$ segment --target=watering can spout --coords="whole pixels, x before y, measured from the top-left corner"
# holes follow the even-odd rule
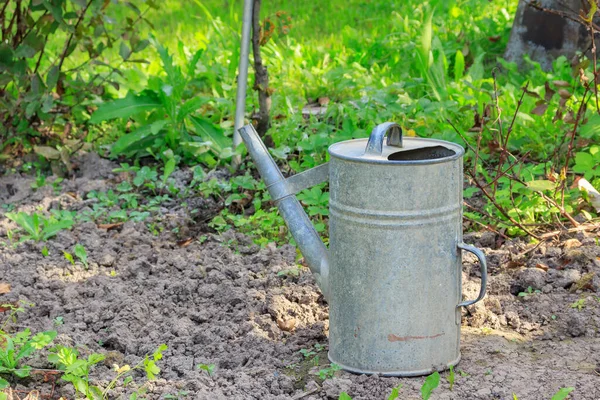
[[[272,198],[278,208],[317,282],[325,298],[329,299],[329,268],[328,251],[312,224],[308,216],[295,196],[300,191],[327,180],[329,176],[329,167],[327,163],[295,175],[289,178],[285,179],[253,126],[249,124],[238,130],[260,174],[263,179]]]

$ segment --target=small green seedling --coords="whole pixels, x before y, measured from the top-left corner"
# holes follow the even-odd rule
[[[389,395],[387,400],[396,400],[399,396],[399,392],[403,385],[401,384],[399,384],[399,385],[393,388],[391,394]]]
[[[317,354],[315,351],[308,349],[302,349],[298,351],[305,357],[303,358],[308,358]]]
[[[49,251],[47,247],[48,246],[43,246],[43,248],[41,250],[41,254],[45,257],[47,257],[49,255]]]
[[[63,324],[64,322],[64,317],[60,316],[56,316],[53,321],[55,326],[58,326]]]
[[[206,371],[208,375],[212,377],[214,372],[215,366],[215,364],[198,364],[197,367],[199,369]]]
[[[559,389],[557,393],[552,396],[551,400],[565,400],[568,396],[574,389],[573,387],[566,387],[568,388],[563,388]],[[513,400],[519,400],[516,394],[513,393]]]
[[[562,388],[558,390],[558,392],[554,395],[553,396],[551,400],[565,400],[568,396],[574,389],[574,387],[565,387],[567,388]]]
[[[64,258],[68,261],[73,265],[75,264],[75,262],[72,254],[68,252],[63,250]]]
[[[521,297],[527,297],[531,295],[541,293],[541,291],[537,289],[535,291],[530,285],[526,290],[526,291],[518,293],[518,296]]]
[[[450,387],[449,387],[452,392],[455,381],[455,376],[454,367],[452,366],[450,366],[448,378],[448,380]]]
[[[425,379],[424,383],[421,388],[421,395],[423,400],[429,400],[432,393],[439,385],[440,379],[440,374],[436,371],[430,375]]]
[[[57,220],[53,218],[46,218],[36,213],[30,215],[24,212],[20,212],[16,213],[6,213],[5,216],[14,222],[23,230],[28,234],[21,235],[20,242],[23,242],[28,240],[45,241],[56,235],[61,230],[70,228],[75,222],[71,219],[66,219]]]
[[[87,252],[83,246],[81,244],[77,244],[74,248],[74,252],[77,257],[84,265],[86,269],[88,268],[88,264],[87,260],[88,256],[87,257]]]
[[[338,400],[352,400],[351,396],[350,396],[345,392],[341,392],[338,398]]]
[[[570,307],[579,310],[577,311],[581,311],[586,306],[585,303],[585,299],[579,299],[570,305]]]
[[[341,368],[338,364],[334,363],[333,363],[327,368],[326,368],[319,370],[319,378],[323,380],[329,379],[333,378],[336,372],[340,370],[341,370]]]

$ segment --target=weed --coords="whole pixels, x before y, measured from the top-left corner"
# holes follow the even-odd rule
[[[396,400],[399,396],[399,392],[403,385],[401,384],[399,384],[399,385],[393,388],[391,394],[389,395],[387,400]]]
[[[350,396],[345,392],[341,392],[338,398],[338,400],[352,400],[351,396]]]
[[[452,391],[454,386],[455,380],[455,376],[454,367],[452,366],[450,366],[449,371],[448,380],[450,387],[450,391]]]
[[[532,295],[541,293],[541,291],[537,289],[535,291],[530,285],[524,292],[520,292],[518,293],[518,297],[527,297]]]
[[[0,390],[9,386],[9,382],[1,376],[2,375],[13,375],[17,377],[22,378],[29,376],[32,369],[29,365],[25,364],[25,360],[31,356],[37,351],[42,349],[50,344],[57,335],[57,331],[47,331],[38,333],[32,337],[29,329],[18,332],[11,336],[0,330],[0,358]]]
[[[133,381],[133,371],[140,370],[145,371],[147,380],[154,380],[160,372],[160,368],[155,364],[163,357],[162,353],[168,348],[164,344],[159,346],[152,355],[148,355],[133,367],[126,365],[121,366],[113,365],[114,377],[105,388],[91,384],[89,377],[92,368],[97,364],[105,360],[105,355],[94,353],[85,358],[80,358],[77,349],[63,346],[57,346],[53,348],[48,358],[50,362],[57,366],[58,369],[64,372],[61,379],[72,383],[77,393],[90,400],[104,400],[109,398],[110,391],[119,384],[126,386]],[[130,399],[135,399],[144,392],[144,387],[131,395]]]
[[[77,258],[82,262],[86,269],[88,268],[88,260],[87,262],[88,257],[87,252],[84,247],[84,246],[80,244],[76,244],[74,248],[74,253]]]
[[[569,387],[565,388],[560,388],[555,395],[554,394],[551,400],[562,400],[566,399],[571,392],[576,388],[573,387]]]
[[[47,247],[48,246],[43,246],[41,250],[41,254],[45,257],[47,257],[49,255],[49,251]]]
[[[551,400],[565,400],[568,396],[574,389],[573,387],[568,387],[566,388],[562,388],[557,391],[552,397]],[[513,400],[519,400],[516,394],[513,393]]]
[[[15,222],[26,234],[20,236],[20,243],[28,240],[45,241],[51,238],[62,230],[71,228],[74,223],[72,219],[67,218],[58,220],[52,217],[46,218],[37,213],[28,214],[24,212],[15,213],[6,213],[5,216]]]
[[[102,104],[92,116],[90,122],[97,123],[122,118],[126,120],[132,118],[139,122],[140,126],[132,132],[121,137],[112,145],[112,155],[130,155],[141,156],[150,155],[165,162],[165,173],[174,168],[173,153],[190,160],[200,160],[210,165],[215,165],[217,161],[208,152],[219,157],[231,156],[230,142],[221,129],[214,125],[207,119],[195,113],[209,102],[210,97],[199,95],[188,89],[195,76],[196,65],[205,52],[201,49],[196,51],[183,68],[175,64],[173,57],[166,48],[159,44],[156,40],[152,40],[160,58],[165,77],[153,76],[148,81],[148,88],[137,95],[131,94],[124,98]],[[163,177],[167,178],[170,173],[166,173]],[[171,157],[167,156],[169,149]]]
[[[325,368],[319,370],[318,374],[320,379],[323,380],[330,379],[334,377],[336,372],[342,369],[341,368],[338,364],[335,363],[331,363],[329,367]]]
[[[421,388],[421,395],[423,400],[429,400],[431,393],[439,386],[440,378],[440,374],[436,371],[430,375],[425,379],[424,383]]]
[[[578,310],[579,311],[586,307],[586,301],[583,297],[582,299],[580,299],[571,304],[570,303],[570,307]]]
[[[213,376],[215,367],[215,364],[198,364],[197,367],[199,369],[206,371],[209,376]]]
[[[75,265],[75,261],[73,255],[70,253],[64,250],[63,249],[63,254],[65,259],[71,263],[71,265]]]
[[[53,322],[55,326],[63,325],[64,323],[64,317],[60,316],[58,316],[54,318]]]

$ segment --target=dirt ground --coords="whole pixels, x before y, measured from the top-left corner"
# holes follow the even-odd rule
[[[108,358],[91,373],[94,380],[104,385],[112,378],[111,365],[134,364],[162,343],[167,343],[159,379],[146,384],[149,399],[336,399],[343,390],[355,399],[387,399],[394,386],[402,384],[399,399],[419,399],[424,378],[387,378],[338,372],[330,379],[319,379],[318,370],[327,367],[328,308],[307,269],[302,269],[298,276],[277,274],[296,266],[296,250],[291,245],[259,247],[249,238],[231,231],[222,235],[212,234],[204,225],[186,227],[197,238],[205,234],[205,240],[194,240],[185,247],[169,229],[155,237],[144,223],[128,222],[113,229],[102,229],[94,223],[82,223],[44,243],[27,242],[16,247],[0,246],[0,281],[11,284],[11,292],[0,296],[0,304],[23,299],[36,304],[20,315],[13,329],[58,330],[57,342],[79,347],[82,353],[103,352]],[[513,392],[520,399],[550,399],[560,387],[575,387],[570,399],[600,399],[600,249],[597,232],[581,232],[555,238],[536,247],[517,240],[497,245],[496,236],[488,232],[465,235],[465,240],[484,249],[489,261],[490,274],[487,298],[464,312],[461,345],[462,360],[456,368],[456,383],[451,391],[446,371],[430,399],[513,399]],[[92,189],[103,190],[114,185],[113,164],[90,154],[77,178],[64,182],[58,195],[48,186],[35,191],[31,189],[32,177],[13,175],[0,176],[0,204],[13,204],[16,210],[63,208],[77,211],[90,206],[84,195]],[[479,286],[477,261],[465,253],[463,279],[464,297],[473,298]],[[90,263],[87,269],[79,262],[72,266],[61,253],[80,242],[87,250]],[[24,391],[36,389],[49,396],[52,386],[35,377],[15,382],[15,389]],[[173,224],[192,225],[176,203],[163,210]],[[75,398],[70,386],[58,381],[52,398]],[[6,241],[6,232],[16,226],[0,215],[0,241]],[[212,377],[195,367],[199,364],[216,364]],[[299,350],[313,349],[319,357],[304,357]],[[119,388],[112,395],[117,398],[130,390]],[[36,363],[37,368],[49,367],[42,357]],[[45,244],[50,252],[46,258],[40,252]]]

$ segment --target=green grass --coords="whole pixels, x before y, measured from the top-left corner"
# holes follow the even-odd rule
[[[487,127],[482,134],[477,178],[491,182],[500,156],[494,149],[499,139],[498,120],[507,128],[515,116],[507,147],[517,158],[527,154],[526,163],[515,170],[521,183],[500,179],[492,194],[507,211],[501,214],[488,202],[481,211],[492,215],[483,222],[504,229],[507,215],[526,224],[555,224],[556,218],[566,218],[539,193],[556,200],[552,174],[559,173],[565,159],[566,147],[557,150],[573,127],[565,116],[577,111],[584,91],[577,71],[566,58],[558,58],[549,72],[529,61],[524,71],[502,60],[518,2],[474,0],[386,1],[337,0],[312,2],[285,0],[264,1],[261,15],[276,25],[275,33],[261,50],[271,80],[273,125],[270,131],[274,143],[273,154],[286,172],[298,172],[327,161],[327,147],[334,142],[366,136],[375,125],[387,121],[397,121],[407,134],[447,140],[466,145],[452,123],[472,147],[477,144],[476,121],[485,120]],[[111,98],[123,98],[129,91],[138,94],[150,88],[155,94],[162,94],[165,81],[174,88],[172,68],[181,67],[186,74],[178,98],[168,103],[173,109],[197,97],[209,99],[196,109],[188,110],[191,117],[201,117],[229,138],[232,137],[243,0],[182,1],[166,0],[158,10],[149,10],[138,26],[140,38],[150,38],[153,44],[135,56],[147,63],[126,63],[120,68],[119,87],[108,86],[105,93],[91,101],[98,107]],[[600,175],[596,170],[598,151],[590,144],[600,140],[600,120],[591,101],[574,150],[569,165],[568,186],[577,173],[584,175],[599,187]],[[160,111],[104,121],[98,116],[87,123],[88,141],[107,146],[139,128],[151,126],[168,114]],[[205,157],[178,155],[177,141],[170,140],[178,161],[209,166],[229,164],[231,150]],[[588,207],[582,210],[578,190],[558,196],[567,213],[583,212],[588,219],[596,216]],[[305,119],[301,111],[306,104],[321,98],[330,99],[326,115]],[[319,223],[326,222],[326,197],[316,201],[307,191],[305,204],[318,211],[313,215]],[[150,154],[164,162],[166,147],[155,141],[152,146],[142,142],[140,154]],[[110,7],[109,15],[117,23],[129,17],[129,7]],[[176,121],[182,137],[200,135],[189,122]],[[258,109],[256,92],[248,90],[246,117]],[[157,50],[163,48],[174,58],[170,76]],[[119,63],[119,48],[112,48],[103,56],[105,62]],[[222,229],[232,225],[228,213],[215,222]],[[465,167],[473,170],[474,152],[469,150],[465,156]],[[467,211],[468,218],[481,220],[481,213]],[[572,96],[561,101],[559,89],[567,90]],[[68,60],[74,65],[84,60],[83,54]],[[548,106],[545,113],[534,112],[542,102]],[[508,234],[523,234],[523,230],[510,228]],[[197,62],[189,63],[200,50],[204,50]],[[254,80],[252,68],[248,82],[251,89]],[[143,11],[146,7],[141,0],[135,2]],[[522,88],[527,84],[528,93],[522,98]],[[469,188],[465,198],[477,193]]]

